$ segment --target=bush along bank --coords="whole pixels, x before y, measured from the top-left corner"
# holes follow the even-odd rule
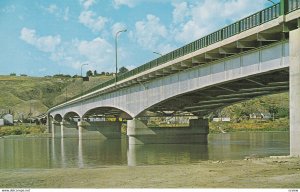
[[[29,124],[27,125],[21,124],[23,125],[7,126],[0,127],[0,137],[11,135],[36,135],[40,134],[45,133],[46,129],[46,126],[42,125]]]
[[[238,123],[234,122],[210,122],[209,125],[210,133],[230,132],[251,131],[289,131],[289,119],[287,118],[282,118],[280,119],[276,119],[273,121],[250,120],[244,120]]]

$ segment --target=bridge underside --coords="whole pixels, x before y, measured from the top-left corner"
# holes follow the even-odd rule
[[[83,117],[105,117],[103,118],[110,117],[117,118],[128,119],[132,119],[132,117],[127,113],[119,109],[111,107],[99,107],[91,110],[86,113],[85,114]]]
[[[300,120],[300,83],[300,28],[300,10],[284,15],[271,14],[275,18],[258,23],[259,25],[253,24],[254,19],[264,18],[266,13],[279,8],[277,4],[271,8],[259,13],[259,17],[255,14],[239,22],[240,26],[244,23],[252,22],[251,27],[241,30],[237,33],[233,32],[231,36],[217,40],[221,30],[174,51],[134,70],[120,77],[118,82],[111,81],[100,86],[99,90],[88,93],[83,97],[77,98],[50,110],[55,120],[60,120],[66,111],[78,111],[78,117],[82,120],[95,116],[104,117],[120,117],[127,120],[127,133],[133,144],[156,141],[160,134],[165,138],[173,134],[175,141],[181,135],[197,135],[206,137],[208,133],[207,122],[201,118],[216,110],[229,105],[256,97],[290,91],[290,141],[291,155],[300,157],[300,146],[299,142],[300,134],[299,128]],[[152,115],[163,116],[169,113],[175,113],[190,114],[198,117],[197,121],[190,121],[190,129],[175,129],[166,131],[147,127],[147,122],[143,122],[143,118],[136,118]],[[78,136],[85,129],[82,123],[78,123]],[[288,1],[282,0],[281,3],[283,12]],[[113,125],[119,134],[120,125]],[[237,25],[233,24],[228,30],[233,30]],[[193,139],[184,138],[188,141],[192,141]],[[62,116],[54,116],[58,113]],[[214,39],[214,42],[207,43]]]
[[[164,114],[164,111],[173,111],[177,113],[185,113],[187,112],[199,117],[205,116],[217,109],[222,108],[231,104],[251,99],[255,97],[289,91],[289,68],[285,68],[280,70],[248,77],[248,78],[239,79],[234,81],[227,82],[208,87],[207,88],[188,93],[189,94],[180,95],[162,102],[150,108],[149,110],[157,114]]]

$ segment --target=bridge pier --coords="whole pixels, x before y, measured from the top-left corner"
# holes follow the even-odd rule
[[[58,136],[59,133],[60,135],[59,131],[61,128],[61,122],[58,122],[54,120],[52,120],[51,123],[51,132],[50,132],[52,136],[52,138],[54,138]]]
[[[56,137],[55,136],[55,124],[54,120],[52,121],[51,122],[51,128],[52,138]]]
[[[79,122],[77,122],[78,130],[78,136],[79,140],[82,140],[82,136],[83,126],[83,122],[81,118]]]
[[[50,131],[52,135],[52,138],[54,138],[55,134],[54,136],[55,132],[54,134],[55,130],[54,125],[55,127],[54,122],[55,121],[51,121],[51,131]]]
[[[150,144],[177,144],[192,143],[196,143],[207,144],[207,136],[209,132],[208,127],[208,120],[200,119],[193,119],[188,123],[190,123],[189,127],[164,128],[149,128],[146,124],[139,120],[135,119],[127,121],[127,134],[129,138],[129,145]]]
[[[120,139],[121,137],[121,128],[122,122],[115,122],[103,121],[93,122],[81,121],[79,122],[78,123],[78,128],[79,138],[82,138],[83,136],[89,138],[93,137],[93,138],[112,139]]]
[[[51,131],[51,123],[52,121],[50,116],[48,115],[47,114],[47,119],[46,123],[47,129],[47,133],[50,133]]]
[[[60,123],[61,127],[61,138],[65,137],[64,136],[64,127],[65,121],[63,119]]]
[[[290,40],[289,38],[290,47],[289,52],[290,50],[290,56],[289,60],[290,64],[290,90],[289,88],[290,94],[290,155],[293,156],[300,156],[300,30],[299,28],[295,30],[290,32]]]

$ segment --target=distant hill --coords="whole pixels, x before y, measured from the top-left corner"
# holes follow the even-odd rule
[[[57,104],[65,101],[73,97],[98,85],[114,77],[111,76],[101,75],[103,76],[90,77],[90,80],[83,82],[81,78],[61,77],[36,77],[14,76],[0,76],[0,113],[12,112],[17,120],[31,116],[36,116],[46,112],[51,107]],[[215,111],[212,115],[220,117],[231,117],[235,122],[247,116],[251,113],[262,112],[269,112],[273,114],[277,117],[288,117],[289,107],[289,100],[288,93],[282,93],[273,95],[260,97],[226,107],[226,108]]]
[[[49,108],[70,98],[80,94],[82,91],[86,91],[112,78],[112,76],[108,76],[102,75],[103,76],[90,77],[90,81],[85,81],[83,82],[81,78],[55,77],[37,77],[15,76],[0,76],[0,114],[9,112],[13,113],[16,119],[26,118],[30,116],[36,116],[40,114],[45,113]]]
[[[270,95],[259,97],[249,100],[232,105],[229,106],[214,112],[214,116],[219,117],[230,117],[233,121],[237,122],[240,120],[246,119],[251,115],[249,114],[258,113],[269,113],[276,118],[288,118],[289,116],[289,93],[287,92],[283,92],[285,93],[282,93]]]

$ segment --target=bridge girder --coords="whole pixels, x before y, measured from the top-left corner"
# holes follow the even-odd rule
[[[268,74],[262,74],[259,76],[254,76],[225,83],[196,91],[171,98],[165,101],[151,107],[149,110],[154,112],[157,111],[174,111],[189,112],[198,115],[201,113],[201,115],[206,115],[215,110],[235,103],[251,99],[255,97],[288,91],[289,89],[289,76],[285,69],[273,72]]]

